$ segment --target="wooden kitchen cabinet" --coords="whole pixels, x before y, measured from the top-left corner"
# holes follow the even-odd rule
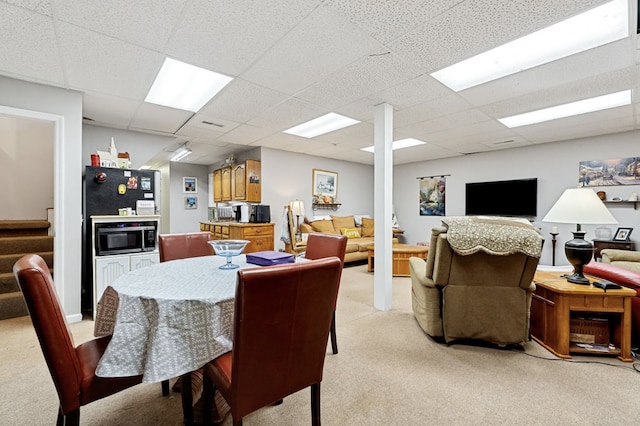
[[[260,161],[254,160],[246,160],[245,162],[215,170],[213,173],[213,202],[239,201],[260,203],[261,199],[261,165]]]
[[[232,198],[236,201],[243,201],[260,203],[261,199],[261,165],[260,161],[254,160],[246,160],[245,162],[237,164],[233,166],[231,187],[232,185]]]

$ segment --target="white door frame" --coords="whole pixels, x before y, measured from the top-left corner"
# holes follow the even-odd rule
[[[64,117],[59,115],[37,111],[27,110],[0,105],[0,114],[22,118],[34,119],[51,122],[53,125],[53,141],[54,147],[53,151],[54,157],[53,159],[54,201],[54,268],[57,276],[64,277],[65,262],[64,261],[65,253],[64,249],[65,245],[65,224],[63,220],[64,216],[64,197],[65,189],[61,182],[63,182],[62,174],[64,169],[65,158],[64,147]],[[63,280],[54,280],[54,284],[60,300],[64,300],[64,290]]]

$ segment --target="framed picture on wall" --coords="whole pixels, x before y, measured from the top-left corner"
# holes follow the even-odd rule
[[[186,196],[184,201],[185,201],[184,205],[185,209],[197,209],[197,204],[198,200],[197,197],[191,196]]]
[[[183,177],[183,192],[186,193],[197,193],[197,178],[195,177]]]
[[[322,170],[317,169],[313,169],[312,189],[313,193],[312,195],[319,195],[328,196],[333,198],[337,198],[337,185],[338,173]]]

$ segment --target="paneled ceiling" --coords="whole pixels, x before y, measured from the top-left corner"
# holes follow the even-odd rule
[[[373,145],[374,106],[386,102],[394,107],[394,139],[412,137],[428,142],[422,146],[394,151],[394,165],[639,129],[638,100],[634,89],[632,105],[509,130],[496,119],[639,86],[636,37],[637,4],[629,4],[631,37],[456,93],[429,76],[434,71],[607,2],[602,0],[228,0],[130,0],[0,0],[0,75],[84,92],[84,122],[103,126],[170,136],[176,138],[146,162],[154,167],[163,163],[184,143],[194,152],[183,162],[208,165],[220,163],[231,154],[261,146],[373,165],[374,155],[359,149]],[[142,102],[166,56],[234,77],[233,81],[196,114]],[[311,139],[287,135],[281,131],[331,111],[362,121],[356,125]]]

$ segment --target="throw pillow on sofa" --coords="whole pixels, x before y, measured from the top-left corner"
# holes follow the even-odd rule
[[[361,237],[360,233],[358,229],[354,227],[355,228],[340,228],[340,233],[348,238],[359,238]]]
[[[366,218],[362,217],[362,237],[374,237],[374,219]]]
[[[318,220],[310,223],[312,229],[316,232],[334,234],[339,234],[335,229],[331,220]]]
[[[339,230],[343,228],[354,228],[356,227],[354,217],[353,215],[347,216],[335,216],[331,215],[331,220],[332,218],[333,225],[336,230]]]

